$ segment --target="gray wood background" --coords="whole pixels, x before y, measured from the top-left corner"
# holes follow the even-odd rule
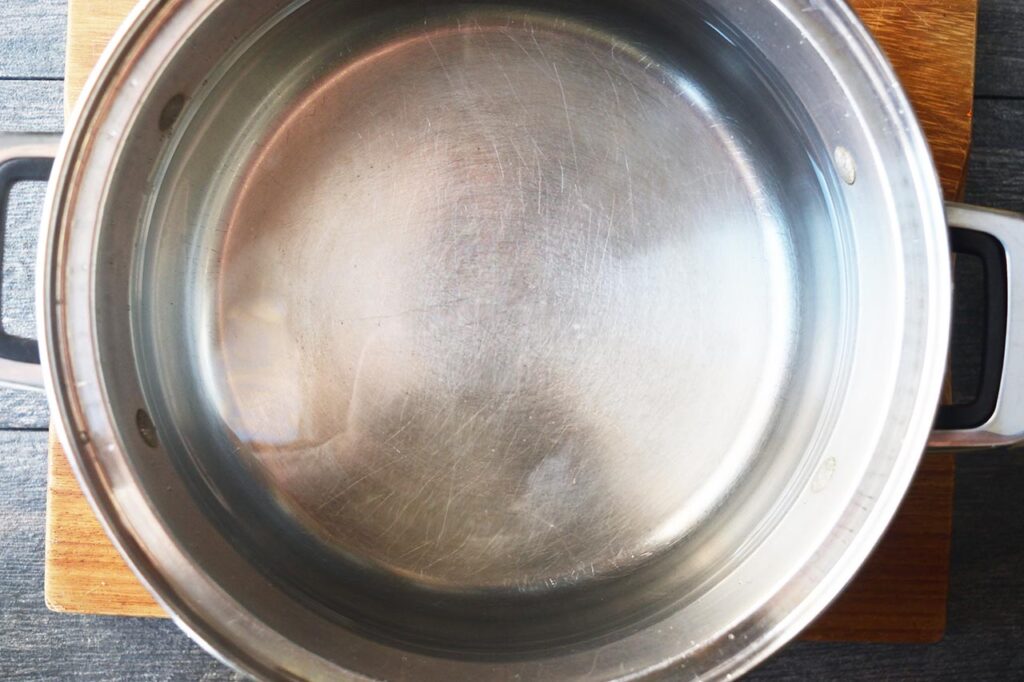
[[[949,624],[946,639],[932,646],[794,643],[750,676],[758,680],[1024,680],[1024,454],[997,453],[960,456],[957,471]],[[166,621],[62,615],[47,612],[42,595],[46,464],[47,412],[44,400],[0,390],[0,679],[191,680],[235,679],[232,674]],[[981,0],[974,148],[970,163],[967,200],[981,204],[1024,211],[1024,0]],[[60,131],[62,124],[62,85],[66,13],[65,0],[0,0],[0,131]],[[33,329],[31,260],[43,188],[28,183],[17,188],[7,230],[0,309],[5,330],[31,335]]]

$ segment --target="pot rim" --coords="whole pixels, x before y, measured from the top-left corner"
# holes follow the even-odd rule
[[[87,338],[69,333],[68,316],[77,316],[79,330],[92,310],[71,310],[63,294],[70,280],[92,283],[89,272],[70,276],[66,253],[67,236],[76,229],[95,229],[95,223],[74,227],[69,215],[84,188],[77,184],[97,128],[113,99],[129,97],[111,84],[130,69],[135,52],[185,5],[192,4],[193,17],[212,10],[220,1],[148,0],[137,5],[107,48],[88,81],[70,119],[50,183],[38,257],[37,318],[44,347],[43,364],[55,426],[80,485],[106,531],[133,571],[179,626],[210,653],[232,667],[267,679],[288,676],[287,667],[274,667],[261,643],[285,638],[261,623],[242,644],[196,603],[195,594],[185,595],[166,578],[167,566],[190,570],[199,580],[205,576],[167,536],[167,547],[159,546],[159,533],[141,538],[131,509],[114,495],[126,482],[116,469],[130,458],[117,437],[117,428],[106,404],[95,334]],[[770,602],[755,609],[734,631],[756,632],[756,638],[726,638],[727,632],[703,645],[716,651],[716,663],[705,668],[709,678],[726,678],[746,672],[784,645],[816,617],[848,582],[880,538],[909,485],[931,428],[948,352],[951,289],[947,239],[940,190],[930,151],[906,96],[883,53],[843,0],[771,0],[772,4],[799,18],[801,11],[815,10],[825,14],[835,42],[827,47],[830,63],[837,71],[866,78],[889,113],[913,172],[915,201],[927,230],[929,267],[926,342],[921,362],[921,378],[898,452],[893,453],[884,490],[841,552],[819,553],[781,589],[796,606],[788,610]],[[337,673],[337,668],[312,667],[303,659],[303,670],[315,675]],[[231,599],[212,583],[205,588],[210,599]],[[665,673],[677,658],[662,662],[645,673]],[[293,643],[279,642],[291,659],[302,654]],[[104,199],[98,195],[90,199],[98,216]],[[158,525],[157,515],[146,521]],[[173,53],[177,44],[164,47]]]

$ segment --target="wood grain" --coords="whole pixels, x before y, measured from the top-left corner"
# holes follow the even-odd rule
[[[953,459],[946,455],[928,457],[889,534],[846,593],[805,633],[809,638],[926,642],[941,638],[944,627],[953,482]],[[887,52],[908,91],[932,145],[947,197],[958,197],[962,191],[970,139],[976,0],[856,0],[853,4]],[[111,546],[81,494],[58,444],[52,443],[48,494],[46,595],[48,605],[57,610],[130,615],[162,615]],[[67,101],[70,106],[119,20],[134,4],[128,0],[69,0]]]
[[[66,17],[66,0],[0,0],[0,79],[59,79],[63,78],[64,50],[61,41],[53,39],[63,34]]]
[[[113,615],[162,616],[164,612],[141,585],[107,537],[78,485],[57,439],[51,433],[47,496],[47,528],[45,549],[46,563],[44,595],[50,610]]]
[[[66,111],[71,111],[92,69],[123,20],[135,5],[135,0],[68,0],[67,49],[67,57],[65,71],[65,101]]]
[[[57,81],[50,81],[6,79],[0,74],[0,129],[4,132],[59,132],[63,130],[63,119],[60,114],[63,95],[63,84]]]
[[[80,490],[57,439],[51,433],[47,495],[47,527],[45,551],[45,597],[47,605],[51,610],[115,615],[160,616],[164,613],[138,581],[107,537]],[[65,83],[65,111],[71,111],[92,69],[122,21],[135,5],[134,0],[68,0],[67,54]]]
[[[983,0],[979,12],[979,39],[977,49],[977,75],[976,95],[981,97],[1024,98],[1024,41],[1022,31],[1024,24],[1024,3],[1020,0]]]
[[[976,103],[980,145],[972,155],[968,185],[971,200],[985,206],[994,206],[1024,212],[1024,139],[1021,122],[1024,117],[1024,99],[1018,100],[980,100]],[[1024,14],[1020,23],[1024,26]]]
[[[970,146],[973,101],[978,0],[856,0],[851,3],[887,54],[912,102],[929,142],[947,199],[959,199],[962,195]]]

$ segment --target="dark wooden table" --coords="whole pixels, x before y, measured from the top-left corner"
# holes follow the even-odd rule
[[[948,631],[944,641],[933,645],[793,644],[749,677],[760,680],[1024,680],[1024,452],[958,456]],[[46,401],[26,398],[0,389],[0,679],[193,680],[233,679],[228,670],[193,644],[168,621],[59,615],[46,610],[42,597],[46,462]],[[1024,0],[981,0],[974,146],[969,169],[967,200],[976,203],[1024,211]],[[65,0],[0,0],[0,131],[61,130]],[[29,267],[42,195],[40,186],[18,187],[6,236],[5,288],[0,294],[5,329],[32,331],[32,279]]]

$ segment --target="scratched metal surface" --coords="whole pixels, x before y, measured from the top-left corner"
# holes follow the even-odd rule
[[[1021,679],[1024,675],[1024,570],[1024,521],[1018,491],[1024,487],[1024,459],[1018,453],[960,457],[958,463],[949,631],[943,643],[925,646],[795,643],[753,674],[752,679],[775,680],[833,679],[852,680]],[[46,438],[42,431],[16,432],[0,432],[0,641],[0,675],[6,679],[211,679],[237,679],[166,621],[53,615],[45,609],[42,597],[42,563]],[[0,61],[0,126],[30,131],[40,125],[51,130],[59,128],[61,119],[60,85],[35,79],[53,77],[52,55],[61,53],[62,8],[59,2],[38,3],[33,0],[6,0],[0,13],[0,34],[20,50],[15,58]],[[1024,204],[1024,142],[1008,130],[1024,124],[1023,92],[1001,93],[1002,101],[978,100],[976,111],[976,135],[968,200],[1020,209]],[[46,415],[38,404],[18,417],[22,397],[0,394],[0,424],[5,428],[44,428]],[[1014,3],[982,1],[983,25],[1001,26],[1000,32],[1020,35],[1024,30],[1017,12],[992,16],[1001,7],[1015,9]],[[14,229],[25,235],[33,232],[39,194],[28,196]],[[15,293],[20,312],[10,313],[15,324],[31,326],[26,296]],[[998,63],[987,65],[989,82],[1000,82]],[[31,259],[19,245],[12,258]],[[40,21],[39,7],[52,12]]]
[[[150,232],[137,337],[147,360],[147,403],[167,451],[178,459],[226,537],[287,590],[382,637],[450,651],[508,651],[595,638],[664,606],[664,594],[687,594],[726,562],[736,561],[793,472],[817,456],[787,444],[810,443],[825,401],[809,398],[830,381],[812,368],[831,367],[841,237],[822,229],[831,195],[819,163],[832,152],[778,141],[801,139],[781,100],[726,56],[718,32],[693,30],[683,48],[625,46],[608,25],[528,9],[431,17],[390,37],[344,13],[345,5],[315,4],[291,16],[182,117],[181,143],[162,178]],[[252,118],[253,94],[267,82],[278,84]],[[204,226],[181,239],[177,225]]]

